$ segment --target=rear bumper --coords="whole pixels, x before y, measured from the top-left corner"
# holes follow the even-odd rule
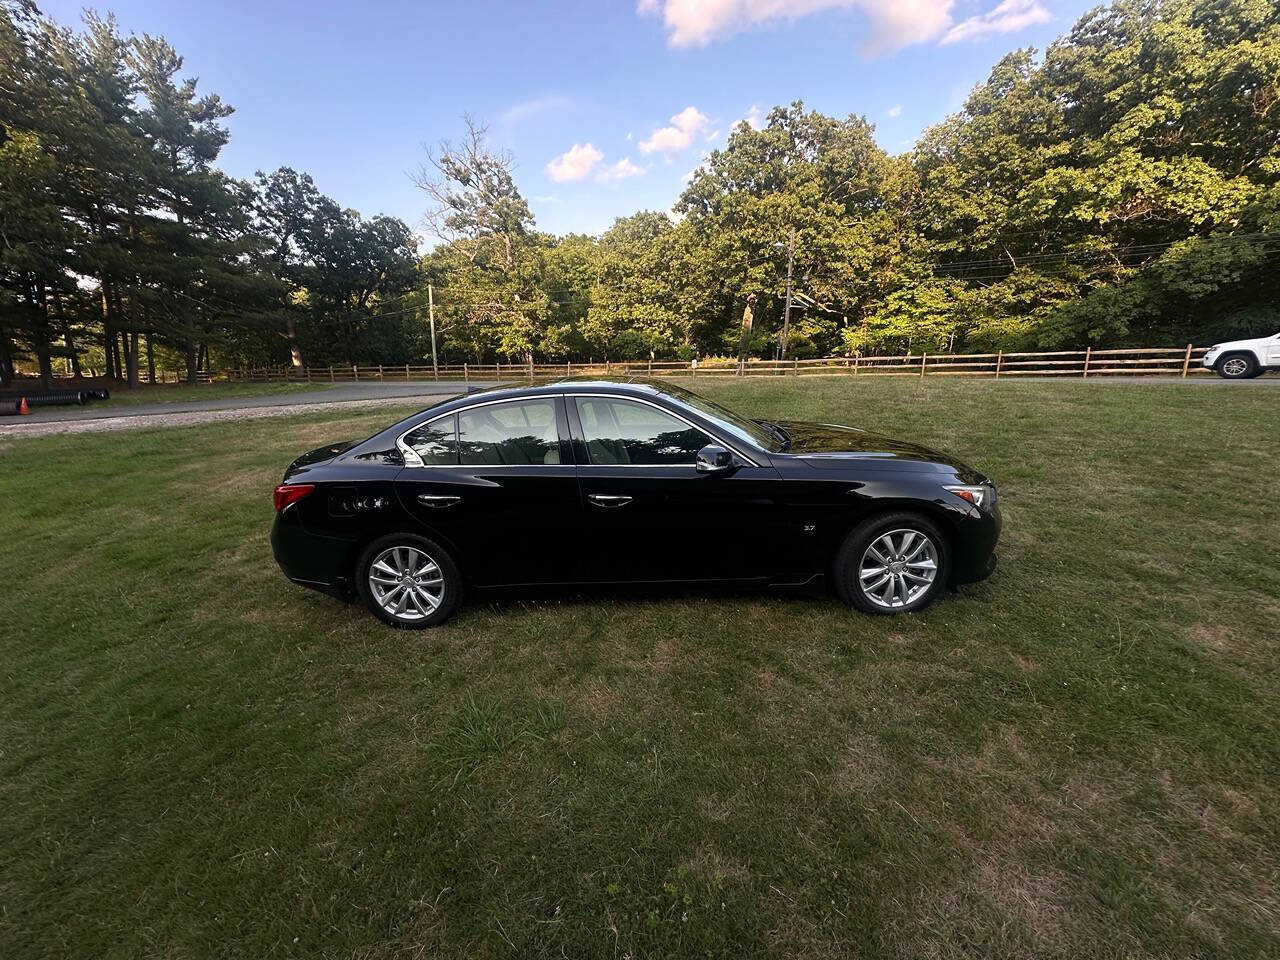
[[[274,558],[287,578],[296,584],[345,600],[355,595],[348,568],[353,565],[350,555],[351,544],[308,533],[301,524],[295,510],[287,509],[277,513],[272,525],[270,539]]]

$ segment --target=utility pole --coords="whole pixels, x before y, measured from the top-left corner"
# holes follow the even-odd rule
[[[429,319],[432,353],[433,379],[438,380],[438,370],[436,346],[436,335],[434,317],[433,288],[430,282],[428,286],[429,306]]]
[[[786,300],[784,310],[784,320],[778,352],[779,359],[785,359],[789,334],[789,326],[792,298],[792,284],[794,251],[795,229],[793,225],[789,232],[786,289]]]

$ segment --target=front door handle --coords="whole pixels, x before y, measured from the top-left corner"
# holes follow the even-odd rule
[[[632,496],[622,495],[589,494],[587,498],[594,505],[606,508],[615,508],[624,506],[633,500]]]
[[[426,506],[437,508],[443,508],[451,506],[460,502],[462,498],[460,496],[446,495],[420,494],[418,497],[419,502]]]

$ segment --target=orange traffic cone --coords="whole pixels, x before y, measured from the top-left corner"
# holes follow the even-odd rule
[[[28,415],[30,412],[26,398],[24,395],[19,402],[18,413],[21,415]]]

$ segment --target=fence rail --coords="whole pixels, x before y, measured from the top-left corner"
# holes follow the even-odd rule
[[[403,382],[441,380],[470,382],[547,380],[570,376],[607,375],[638,375],[662,377],[866,376],[927,377],[1032,377],[1079,378],[1145,375],[1188,377],[1208,373],[1199,363],[1207,349],[1189,344],[1184,347],[969,354],[912,354],[896,356],[833,357],[792,360],[750,360],[741,365],[734,361],[637,361],[557,364],[541,363],[443,364],[434,367],[423,364],[303,367],[290,366],[228,370],[227,379],[239,382],[291,381],[316,383]]]

